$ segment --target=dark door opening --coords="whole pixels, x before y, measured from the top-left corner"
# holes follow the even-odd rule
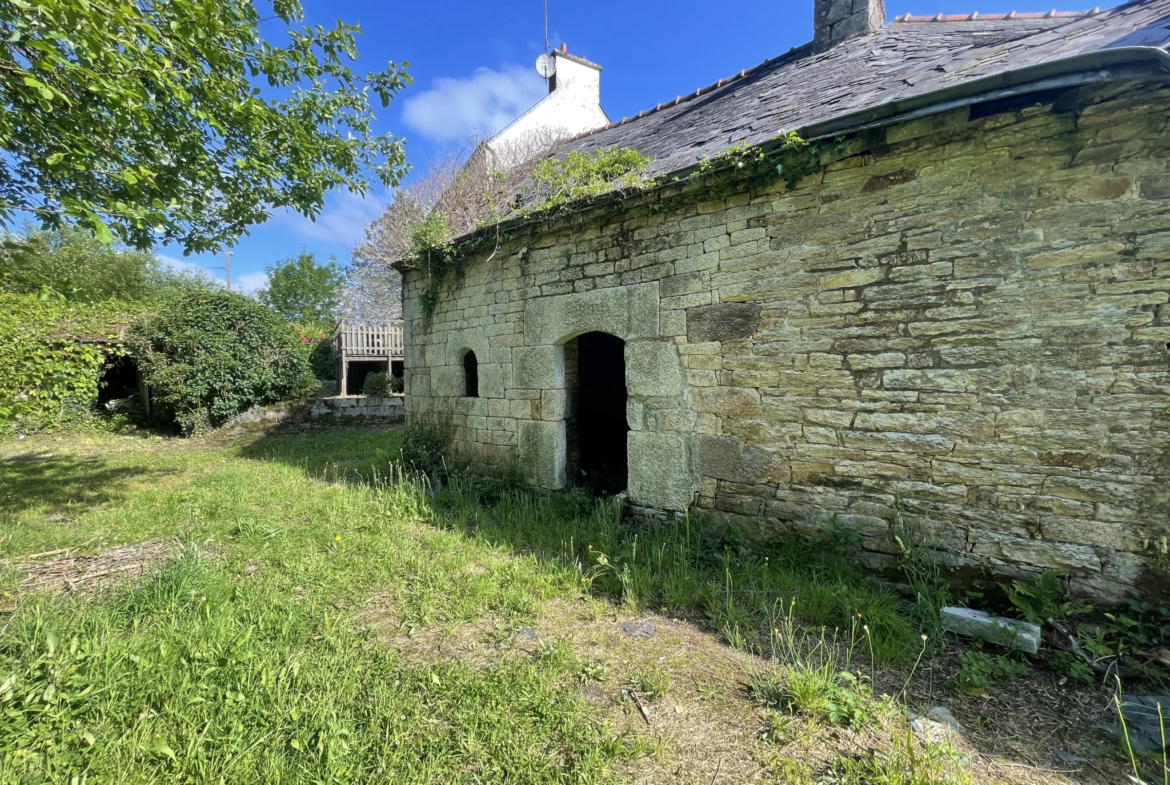
[[[346,380],[346,389],[340,392],[344,395],[362,395],[366,377],[372,373],[383,373],[388,370],[386,361],[349,361]]]
[[[108,355],[104,363],[98,389],[98,401],[103,404],[113,400],[129,398],[138,393],[137,367],[135,361],[129,356]]]
[[[584,487],[596,494],[615,494],[626,489],[628,469],[627,445],[626,388],[624,364],[624,341],[607,333],[591,332],[580,336],[566,345],[566,383],[570,391],[569,445],[571,478],[574,484]]]

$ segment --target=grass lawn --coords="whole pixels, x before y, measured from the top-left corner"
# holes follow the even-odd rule
[[[1070,781],[1029,761],[1034,739],[996,749],[964,737],[910,738],[895,698],[910,699],[927,677],[937,701],[934,664],[916,662],[923,646],[913,608],[839,561],[818,559],[807,544],[782,540],[747,549],[695,524],[656,531],[635,528],[579,494],[537,497],[493,483],[462,482],[438,491],[395,475],[390,465],[402,435],[395,430],[338,429],[313,432],[176,440],[129,436],[43,436],[0,445],[0,782],[439,783],[734,782],[937,783]],[[1111,781],[1089,770],[1082,781]]]

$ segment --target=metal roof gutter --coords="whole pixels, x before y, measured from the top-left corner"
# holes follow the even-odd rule
[[[1127,81],[1156,76],[1170,76],[1170,53],[1160,47],[1130,46],[1091,52],[1053,60],[968,81],[952,86],[889,102],[868,109],[834,118],[797,129],[800,136],[810,142],[889,125],[993,100],[1058,88],[1074,87],[1088,84]],[[457,240],[466,240],[477,235],[541,221],[549,216],[536,215],[505,220],[497,224],[474,231]],[[699,168],[698,163],[659,175],[657,180],[665,186],[687,177]],[[602,205],[625,198],[619,191],[588,200],[590,205]],[[774,152],[783,145],[783,141],[769,140],[756,146],[765,153]]]

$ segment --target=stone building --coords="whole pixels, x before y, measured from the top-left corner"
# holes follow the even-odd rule
[[[1165,587],[1170,481],[1170,61],[1170,0],[1143,0],[1100,13],[885,19],[879,0],[817,0],[814,42],[720,82],[569,141],[568,149],[634,148],[651,157],[657,187],[607,197],[559,214],[516,218],[466,239],[462,271],[444,281],[432,311],[423,307],[426,273],[404,263],[408,418],[449,417],[458,450],[484,471],[517,464],[537,487],[556,489],[579,484],[628,493],[629,505],[669,517],[695,510],[759,536],[844,526],[860,537],[863,561],[877,569],[892,566],[906,532],[950,566],[1006,574],[1065,570],[1074,589],[1106,600]],[[810,141],[804,170],[768,157],[787,129]],[[735,178],[738,156],[719,154],[739,142],[761,152],[768,163],[752,177]]]

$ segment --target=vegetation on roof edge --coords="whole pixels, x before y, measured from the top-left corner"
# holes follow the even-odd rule
[[[782,177],[790,190],[816,168],[820,147],[811,145],[794,131],[779,134],[770,141],[779,143],[775,150],[766,152],[762,147],[741,142],[703,160],[685,175],[650,177],[647,172],[651,158],[632,148],[609,147],[590,152],[572,151],[560,158],[548,158],[533,169],[531,182],[505,210],[493,211],[474,233],[457,238],[452,237],[445,212],[437,210],[424,217],[414,228],[412,252],[402,262],[424,272],[427,286],[419,298],[423,318],[429,321],[438,305],[441,285],[450,272],[458,279],[476,253],[517,237],[513,233],[501,234],[500,226],[529,227],[556,216],[582,212],[616,196],[619,204],[628,196],[668,185],[697,182],[709,186],[701,191],[667,198],[647,208],[652,214],[693,202],[709,200],[734,185],[740,188],[766,185]],[[483,231],[494,226],[496,232]]]

